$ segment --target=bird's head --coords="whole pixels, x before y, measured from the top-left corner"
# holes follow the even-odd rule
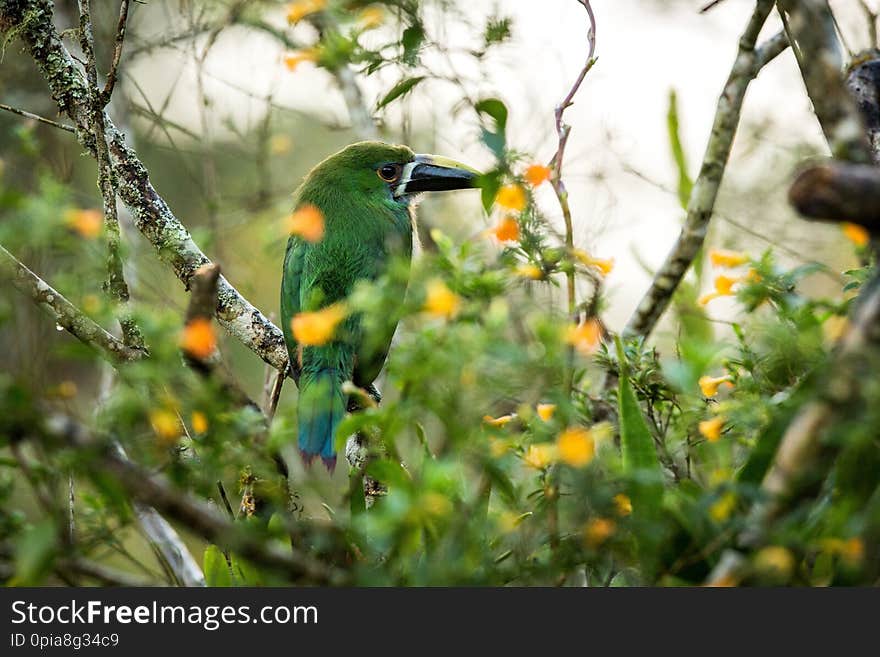
[[[350,145],[317,165],[308,178],[310,182],[341,188],[354,189],[367,196],[406,205],[416,195],[423,192],[456,190],[475,187],[480,173],[474,169],[453,160],[439,156],[415,153],[408,147],[401,145],[392,145],[375,141],[365,141]]]

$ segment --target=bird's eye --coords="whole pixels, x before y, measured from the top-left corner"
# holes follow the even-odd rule
[[[378,176],[384,181],[389,183],[394,182],[398,179],[401,173],[401,166],[398,164],[387,164],[380,167],[377,171]]]

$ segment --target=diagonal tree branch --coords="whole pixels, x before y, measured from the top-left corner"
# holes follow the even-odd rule
[[[0,245],[0,277],[10,280],[14,287],[24,294],[31,297],[33,301],[53,316],[56,323],[84,343],[98,350],[105,358],[115,363],[138,360],[147,354],[143,349],[126,345],[108,332],[88,317],[63,296],[24,265]]]
[[[104,119],[111,163],[118,182],[118,193],[132,215],[136,227],[157,249],[160,259],[171,266],[179,280],[188,288],[190,280],[197,268],[211,262],[193,241],[189,233],[151,184],[147,170],[106,113]],[[16,30],[47,82],[59,109],[71,119],[76,127],[78,140],[95,155],[96,151],[91,125],[87,86],[74,60],[64,45],[52,21],[52,6],[50,0],[0,0],[0,27]],[[284,372],[288,372],[288,359],[282,332],[221,276],[218,283],[217,318],[227,331],[272,366]]]
[[[788,46],[784,35],[778,35],[756,50],[755,45],[760,32],[774,6],[773,0],[759,0],[739,43],[739,50],[726,84],[719,99],[711,134],[700,171],[691,193],[684,227],[664,263],[655,275],[651,285],[627,323],[623,333],[625,337],[647,337],[653,330],[668,306],[676,290],[704,243],[739,122],[743,104],[748,87],[763,67],[771,61]]]

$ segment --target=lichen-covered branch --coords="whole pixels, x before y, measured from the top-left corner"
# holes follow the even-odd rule
[[[191,277],[198,267],[210,261],[193,241],[189,233],[152,185],[147,170],[106,113],[104,119],[111,163],[117,180],[119,196],[131,213],[136,227],[156,248],[160,258],[171,267],[180,281],[188,288]],[[52,6],[49,0],[0,0],[0,28],[15,29],[43,75],[58,106],[75,124],[78,138],[92,153],[96,152],[91,126],[88,88],[80,70],[62,42],[52,22]],[[217,319],[230,333],[276,369],[287,372],[288,360],[282,332],[221,276],[218,282]]]
[[[784,20],[785,29],[793,46],[807,91],[833,156],[851,162],[868,163],[872,160],[862,121],[855,101],[842,81],[843,60],[836,32],[833,14],[826,0],[778,0],[777,5]]]
[[[9,280],[19,291],[28,296],[51,315],[56,323],[84,343],[96,349],[110,361],[116,363],[137,360],[147,355],[144,350],[126,345],[89,318],[62,295],[19,261],[0,245],[0,278]]]
[[[755,48],[756,40],[774,5],[773,0],[759,0],[740,41],[738,53],[726,84],[719,99],[712,130],[699,174],[691,192],[684,226],[675,244],[624,329],[624,337],[647,337],[653,330],[669,304],[676,290],[704,243],[739,122],[743,103],[749,85],[763,67],[784,49],[785,43],[782,36],[775,37],[759,49]]]
[[[856,59],[850,67],[846,79],[847,88],[855,100],[865,125],[866,133],[871,151],[872,160],[875,165],[880,165],[880,106],[880,53],[876,50],[871,50]]]
[[[86,78],[88,83],[89,126],[91,130],[98,165],[99,183],[103,202],[104,222],[108,249],[106,291],[117,307],[118,319],[122,332],[124,344],[141,349],[144,345],[143,337],[131,314],[129,289],[124,274],[121,252],[121,235],[117,212],[115,181],[107,145],[104,108],[107,103],[98,86],[97,68],[91,18],[90,0],[79,0],[80,22],[80,41],[85,59]]]

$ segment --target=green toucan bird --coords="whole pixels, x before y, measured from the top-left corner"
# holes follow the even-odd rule
[[[369,387],[380,373],[389,349],[396,321],[391,322],[387,336],[365,336],[356,315],[346,318],[328,343],[305,345],[298,344],[290,322],[300,313],[318,311],[345,300],[360,279],[376,280],[395,257],[410,259],[414,240],[413,198],[423,192],[453,190],[474,187],[479,172],[456,162],[432,155],[417,155],[407,147],[370,141],[353,144],[323,161],[308,174],[295,194],[296,208],[323,217],[323,236],[292,234],[286,247],[281,288],[281,321],[291,361],[299,371],[298,444],[306,464],[319,455],[331,471],[336,463],[334,435],[348,404],[341,385],[348,380],[361,387]]]

